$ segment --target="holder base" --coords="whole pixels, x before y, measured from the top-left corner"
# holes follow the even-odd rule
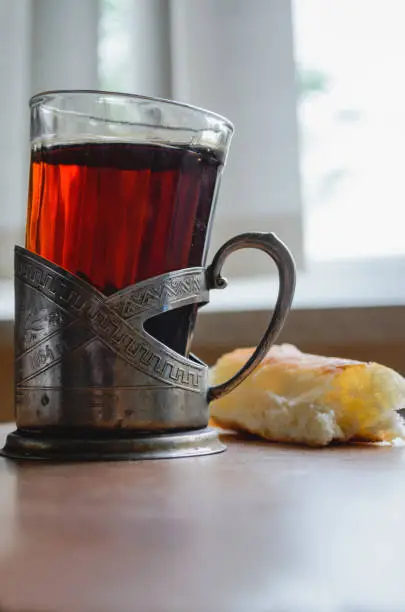
[[[59,462],[67,462],[162,459],[208,455],[222,452],[226,450],[226,446],[221,442],[215,429],[207,427],[199,430],[183,432],[143,435],[131,437],[102,437],[92,438],[50,437],[34,432],[16,430],[8,435],[4,447],[0,452],[4,457],[16,460],[37,460]]]

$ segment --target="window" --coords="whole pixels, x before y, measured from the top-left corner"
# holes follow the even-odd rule
[[[243,230],[271,230],[280,235],[293,251],[301,270],[308,274],[332,261],[335,276],[339,260],[349,261],[340,276],[363,274],[371,260],[405,256],[404,220],[405,184],[402,175],[405,112],[402,68],[405,46],[402,27],[405,10],[402,0],[342,0],[333,3],[320,0],[161,0],[72,0],[67,3],[36,0],[34,5],[28,1],[1,4],[0,22],[1,76],[4,88],[13,93],[0,103],[0,120],[4,138],[13,144],[0,168],[0,185],[3,191],[0,203],[0,276],[11,276],[12,244],[22,240],[24,222],[27,169],[28,114],[27,101],[30,94],[42,89],[67,88],[101,88],[174,98],[218,111],[235,122],[236,131],[222,185],[213,238],[213,249],[231,235]],[[235,274],[242,277],[268,273],[268,261],[237,254],[230,263]],[[388,276],[381,274],[378,283]],[[329,274],[323,267],[323,278]]]
[[[405,55],[405,41],[403,29],[405,6],[402,0],[365,0],[330,2],[322,0],[294,0],[295,50],[298,67],[299,96],[298,109],[300,123],[302,172],[306,227],[305,236],[307,257],[313,261],[319,261],[405,255],[405,182],[403,178],[405,158],[405,82],[403,74],[403,59]]]
[[[401,77],[405,45],[402,25],[405,9],[401,0],[376,1],[361,0],[326,3],[322,0],[294,0],[292,7],[295,58],[297,81],[297,111],[300,146],[302,236],[307,268],[319,262],[345,260],[356,261],[405,254],[404,222],[405,218],[405,183],[402,179],[403,144],[405,140],[404,83]],[[104,16],[111,29],[100,44],[105,54],[105,82],[108,86],[110,74],[124,89],[128,65],[124,71],[122,51],[129,36],[125,14],[131,0],[126,0],[126,10],[119,1],[105,0]],[[293,248],[299,259],[300,226],[295,213],[294,219],[284,216],[279,224],[269,193],[267,205],[256,193],[256,227],[266,226],[266,218]],[[260,35],[259,18],[266,22],[271,16],[279,28],[289,17],[288,11],[277,0],[266,4],[258,0],[248,7],[256,22],[256,46]],[[233,2],[234,11],[225,16],[242,42],[244,36],[252,42],[252,22],[241,14],[241,4]],[[278,58],[278,71],[291,68],[278,57],[285,51],[267,21],[268,36],[266,44]],[[226,59],[234,63],[234,69],[240,72],[242,63],[241,88],[243,80],[243,56],[249,57],[245,46],[241,45],[242,51]],[[267,67],[263,56],[263,63],[250,66],[254,79],[262,80]],[[272,98],[279,96],[280,79],[272,83],[269,75],[269,105]],[[209,1],[202,9],[213,21],[221,18],[226,11],[214,13]],[[204,31],[204,19],[192,19],[193,9],[191,1],[186,17],[189,25],[197,22]],[[236,197],[232,192],[235,217],[243,215],[243,203],[235,206]],[[243,117],[244,125],[236,121],[237,139],[239,128],[249,131],[249,117]],[[294,172],[283,168],[279,175],[285,184]],[[280,198],[296,200],[298,195],[284,193]],[[222,34],[223,49],[232,40]],[[244,216],[243,223],[252,227],[255,223]],[[268,164],[278,164],[272,157],[271,144]],[[228,227],[239,227],[237,222],[228,219]],[[190,86],[179,93],[190,97]],[[281,139],[290,131],[283,125]],[[294,227],[293,233],[286,230],[287,223]],[[175,8],[182,4],[181,0],[173,3]],[[274,49],[274,38],[281,48]],[[232,158],[225,174],[225,179],[232,163]],[[226,214],[219,213],[219,223]],[[214,39],[217,32],[214,27],[212,34]],[[249,138],[254,138],[254,128]]]

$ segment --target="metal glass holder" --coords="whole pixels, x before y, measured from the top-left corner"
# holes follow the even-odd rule
[[[247,233],[233,238],[221,247],[208,268],[188,268],[151,278],[106,296],[84,280],[48,260],[21,247],[15,247],[15,397],[17,430],[8,436],[1,454],[14,459],[68,460],[145,459],[213,454],[226,450],[215,430],[207,427],[209,417],[208,403],[231,391],[248,376],[265,355],[281,329],[291,304],[295,282],[294,262],[287,248],[273,233]],[[209,289],[222,289],[227,285],[221,274],[223,263],[229,254],[242,248],[257,248],[264,251],[276,262],[280,278],[279,295],[266,332],[246,364],[229,380],[213,387],[208,387],[208,366],[192,355],[185,357],[147,333],[143,324],[150,318],[173,309],[209,302]]]

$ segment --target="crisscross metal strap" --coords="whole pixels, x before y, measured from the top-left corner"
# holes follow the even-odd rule
[[[85,281],[51,262],[21,247],[15,247],[15,276],[17,280],[47,299],[53,305],[39,316],[39,325],[43,324],[49,332],[38,341],[30,343],[16,358],[16,384],[21,385],[47,369],[61,362],[66,355],[97,338],[114,353],[136,369],[163,383],[193,391],[200,391],[204,383],[205,366],[195,362],[177,353],[145,332],[143,322],[151,317],[172,309],[195,303],[204,303],[208,301],[208,292],[204,268],[189,268],[155,277],[129,287],[107,297]],[[49,317],[59,317],[57,328],[50,331]],[[29,311],[30,303],[23,303],[22,308]]]

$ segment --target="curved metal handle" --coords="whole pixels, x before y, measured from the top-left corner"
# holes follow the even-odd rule
[[[227,394],[240,384],[254,369],[260,363],[267,353],[271,345],[276,339],[284,324],[292,303],[295,287],[295,266],[293,258],[287,247],[272,233],[251,232],[238,235],[229,240],[219,249],[207,271],[207,283],[209,289],[223,289],[227,284],[226,280],[220,275],[225,260],[231,253],[244,248],[254,248],[262,250],[270,256],[277,265],[279,276],[279,289],[277,301],[268,327],[254,352],[243,367],[227,381],[209,388],[207,395],[208,402]]]

